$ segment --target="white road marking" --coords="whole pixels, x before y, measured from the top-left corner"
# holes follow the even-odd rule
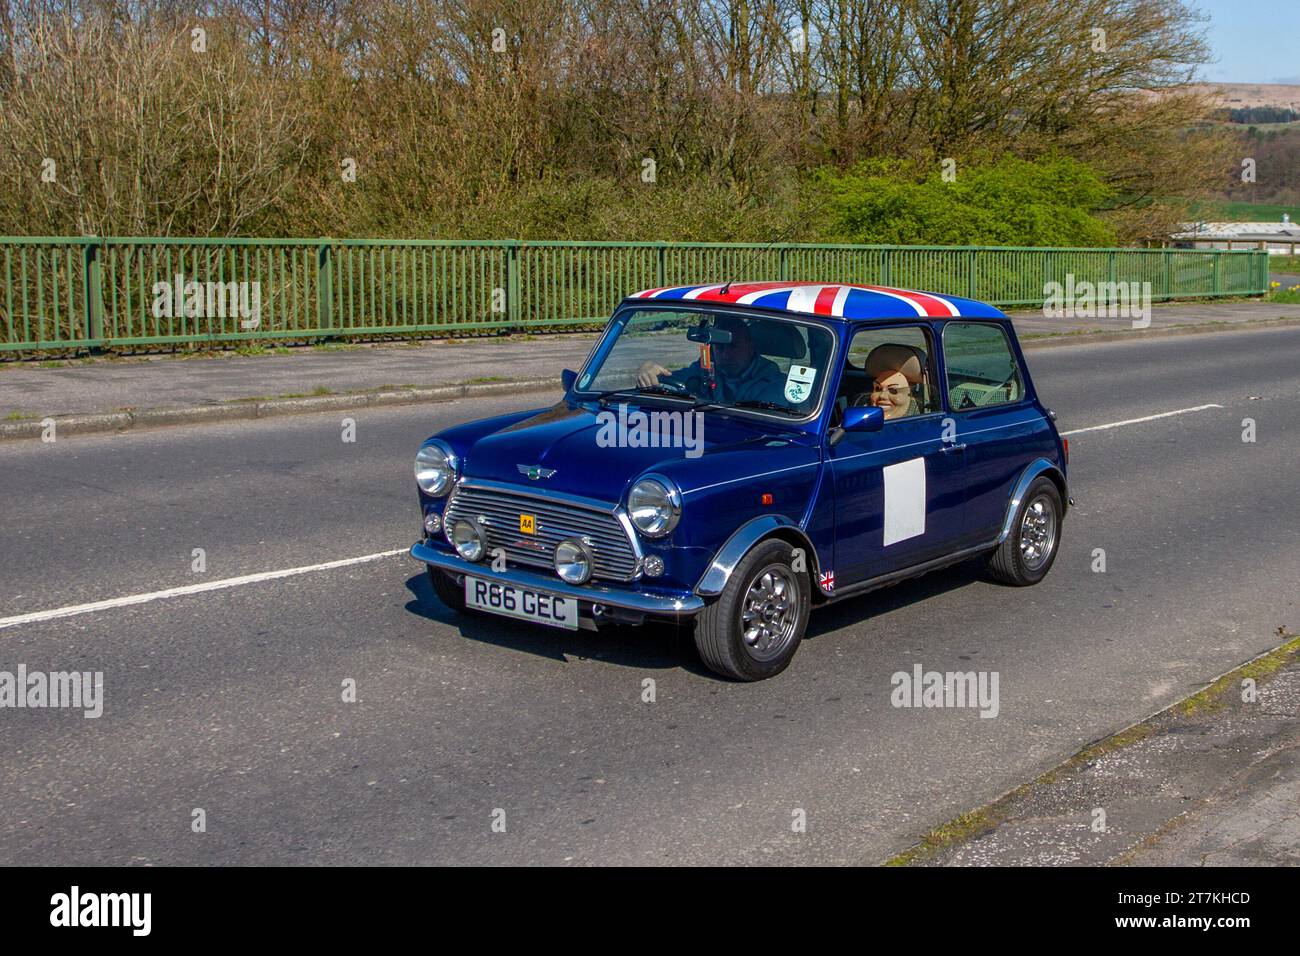
[[[159,600],[274,580],[313,572],[369,562],[409,552],[404,548],[312,565],[253,574],[127,596],[83,604],[27,613],[0,619],[0,629],[27,623],[40,622],[91,613],[96,611],[146,603]]]
[[[1060,433],[1063,437],[1081,433],[1114,428],[1134,424],[1210,409],[1216,409],[1226,407],[1218,404],[1206,404],[1198,406],[1161,413],[1159,414],[1067,431]]]

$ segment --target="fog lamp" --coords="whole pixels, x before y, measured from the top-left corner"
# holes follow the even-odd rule
[[[447,538],[462,559],[472,562],[478,561],[483,556],[485,549],[485,544],[482,532],[477,526],[464,519],[456,519],[447,529]]]
[[[568,538],[560,542],[555,548],[554,561],[557,574],[565,581],[572,584],[583,584],[592,576],[593,560],[590,550],[579,538]]]

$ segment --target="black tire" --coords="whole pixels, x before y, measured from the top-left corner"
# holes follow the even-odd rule
[[[1036,584],[1044,578],[1054,562],[1060,545],[1063,508],[1059,490],[1051,478],[1041,477],[1031,483],[1014,517],[1011,533],[988,558],[987,571],[995,580],[1014,586],[1026,586]],[[1051,539],[1045,544],[1044,533]]]
[[[466,609],[463,586],[457,584],[451,576],[430,566],[426,566],[429,579],[435,593],[441,602],[454,612],[464,613]]]
[[[755,681],[770,678],[784,670],[796,652],[806,629],[811,601],[808,574],[793,571],[793,547],[782,540],[768,539],[752,549],[736,567],[720,597],[696,616],[694,638],[702,662],[717,674],[741,681]],[[742,618],[747,609],[757,614],[747,601],[753,588],[756,595],[764,595],[762,609],[780,616],[775,621],[761,616],[750,633],[761,633],[754,643],[746,641]],[[766,624],[774,624],[771,640],[767,640]],[[787,603],[784,611],[778,611],[783,595]],[[753,602],[756,608],[760,598],[755,597]]]

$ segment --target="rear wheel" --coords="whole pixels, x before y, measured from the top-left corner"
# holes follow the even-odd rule
[[[433,589],[439,600],[452,610],[462,614],[466,609],[463,586],[456,583],[451,576],[430,566],[426,566],[427,573]]]
[[[1041,476],[1030,485],[1015,516],[1011,533],[989,557],[987,567],[990,575],[999,581],[1016,586],[1025,586],[1038,583],[1050,570],[1059,548],[1062,508],[1059,490],[1051,479]]]
[[[769,678],[783,671],[796,652],[804,634],[810,609],[810,588],[807,575],[793,569],[793,548],[786,542],[773,539],[758,545],[737,566],[718,600],[706,607],[696,618],[695,643],[702,660],[712,671],[737,680],[754,681]]]

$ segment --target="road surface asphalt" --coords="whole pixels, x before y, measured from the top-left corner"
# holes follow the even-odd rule
[[[1029,355],[1037,387],[1071,437],[1073,509],[1053,573],[1034,589],[999,587],[967,564],[816,612],[794,664],[778,679],[749,685],[719,681],[700,665],[689,639],[670,628],[567,633],[486,617],[457,618],[434,600],[420,567],[399,553],[320,570],[44,620],[13,622],[17,615],[405,549],[419,534],[411,458],[424,436],[453,423],[555,400],[546,394],[355,411],[356,442],[344,443],[340,413],[0,444],[8,507],[1,527],[0,670],[103,672],[103,716],[40,708],[0,710],[0,862],[36,864],[506,864],[672,864],[877,863],[910,846],[927,830],[1036,776],[1090,742],[1139,720],[1279,642],[1277,630],[1298,625],[1300,388],[1295,373],[1300,327],[1049,348]],[[924,669],[998,672],[999,716],[988,720],[972,709],[903,709],[890,706],[892,673]]]

